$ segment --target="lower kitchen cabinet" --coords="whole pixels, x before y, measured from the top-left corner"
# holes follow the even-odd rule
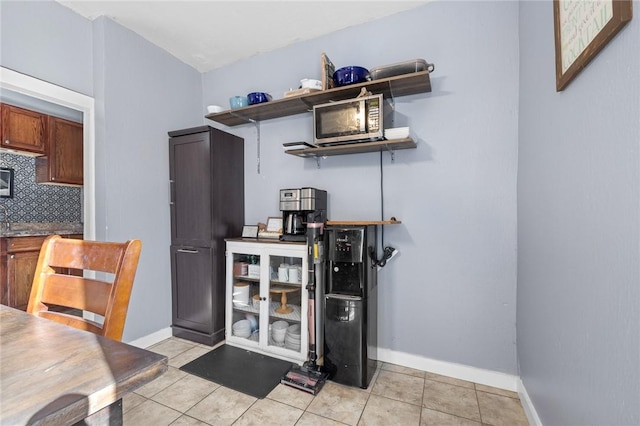
[[[307,246],[303,243],[250,241],[239,239],[228,239],[226,245],[226,344],[301,364],[306,361],[308,345],[308,296],[306,288],[308,276]]]
[[[34,276],[42,244],[47,236],[33,236],[0,238],[0,303],[17,309],[26,310],[29,300]],[[83,239],[82,234],[65,235],[65,237]],[[58,272],[65,273],[74,273],[73,271],[66,270]]]
[[[224,310],[216,308],[224,303],[224,289],[214,285],[215,276],[214,249],[209,247],[171,246],[172,278],[172,327],[174,336],[209,345],[213,345],[224,340]]]
[[[38,260],[40,249],[46,236],[2,238],[1,246],[2,256],[2,304],[22,310],[26,310],[30,295],[34,275]]]

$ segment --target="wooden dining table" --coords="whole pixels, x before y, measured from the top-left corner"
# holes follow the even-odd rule
[[[89,424],[122,425],[122,397],[161,375],[167,370],[167,357],[136,347],[28,314],[0,304],[0,425],[70,425],[85,420]]]

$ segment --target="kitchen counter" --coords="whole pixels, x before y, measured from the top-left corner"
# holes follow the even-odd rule
[[[84,225],[81,223],[73,223],[66,222],[62,223],[11,223],[9,230],[0,229],[0,237],[14,237],[37,236],[49,235],[56,234],[60,235],[79,234],[83,234],[84,230]]]

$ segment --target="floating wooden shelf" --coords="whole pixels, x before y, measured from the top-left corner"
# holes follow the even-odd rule
[[[352,226],[375,225],[389,225],[400,224],[403,222],[393,219],[382,221],[327,221],[327,225],[340,226]]]
[[[369,142],[365,142],[323,147],[289,150],[284,153],[301,157],[319,157],[340,155],[362,153],[386,151],[393,151],[403,149],[411,149],[417,147],[416,143],[410,138],[403,139],[387,140]]]
[[[375,94],[382,93],[386,98],[410,95],[420,93],[431,92],[431,87],[429,71],[421,71],[372,81],[315,92],[299,96],[285,98],[241,108],[206,115],[205,118],[209,119],[228,126],[235,126],[245,124],[254,121],[262,121],[311,111],[314,105],[353,98],[357,96],[363,87]]]

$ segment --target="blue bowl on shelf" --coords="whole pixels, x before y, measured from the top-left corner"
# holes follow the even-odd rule
[[[369,80],[369,71],[365,68],[358,66],[348,66],[339,69],[334,72],[333,77],[334,82],[336,86],[343,86],[360,83]]]
[[[263,92],[252,92],[247,95],[249,105],[253,105],[270,101],[272,99],[271,95],[268,94]]]
[[[234,96],[229,99],[230,107],[233,109],[240,108],[248,106],[248,102],[247,97],[243,96]]]

